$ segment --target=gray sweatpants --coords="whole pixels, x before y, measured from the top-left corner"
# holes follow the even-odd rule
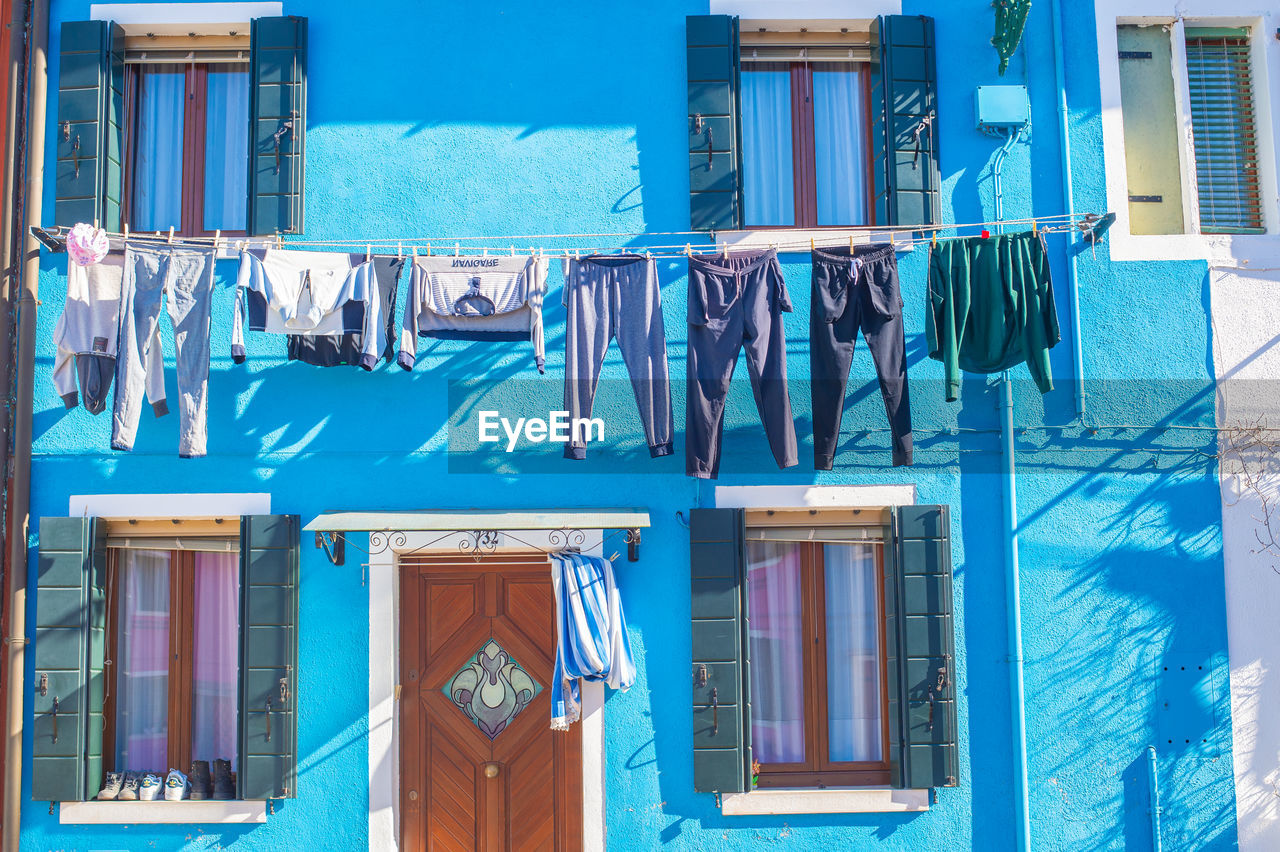
[[[113,420],[112,449],[128,451],[133,449],[142,408],[144,389],[159,417],[167,413],[162,375],[153,375],[163,362],[159,357],[150,358],[151,348],[161,346],[158,328],[161,302],[167,292],[168,314],[173,324],[179,400],[179,456],[187,458],[206,455],[207,435],[207,390],[210,354],[210,321],[214,266],[213,250],[127,247],[121,299]]]
[[[596,255],[569,261],[562,296],[567,313],[566,330],[565,407],[572,418],[590,417],[605,355],[610,341],[615,337],[629,375],[651,457],[672,455],[673,419],[661,300],[655,260],[637,255]],[[584,459],[587,447],[579,434],[564,449],[565,458]]]
[[[689,258],[688,399],[686,413],[686,473],[693,477],[715,479],[719,470],[725,401],[740,350],[744,348],[756,404],[772,452],[779,469],[798,464],[797,443],[786,374],[786,344],[782,313],[792,310],[775,249]]]

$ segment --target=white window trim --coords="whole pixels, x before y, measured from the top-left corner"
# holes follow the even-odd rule
[[[267,821],[266,802],[261,800],[207,801],[107,801],[61,802],[59,809],[59,824],[68,825],[101,824],[174,824],[263,823]]]
[[[1099,64],[1100,102],[1108,209],[1116,213],[1117,221],[1108,234],[1112,260],[1205,260],[1224,263],[1243,258],[1264,260],[1280,258],[1280,191],[1277,187],[1276,139],[1280,138],[1280,110],[1275,109],[1274,98],[1280,91],[1280,42],[1273,36],[1280,23],[1280,13],[1260,0],[1116,0],[1094,0]],[[1251,26],[1251,56],[1255,101],[1258,111],[1256,128],[1265,235],[1212,235],[1198,233],[1199,218],[1183,32],[1186,26]],[[1177,123],[1181,130],[1179,144],[1185,220],[1191,233],[1176,235],[1134,235],[1129,232],[1128,188],[1125,161],[1116,26],[1124,23],[1159,24],[1171,26]]]
[[[229,2],[225,3],[150,3],[90,4],[90,20],[109,20],[121,25],[127,35],[142,35],[153,33],[157,35],[220,34],[225,35],[228,27],[246,27],[253,18],[283,16],[282,2]]]
[[[726,14],[755,19],[853,19],[873,18],[880,15],[892,15],[901,14],[902,8],[901,0],[710,0],[709,9],[710,14]]]
[[[396,696],[399,666],[398,645],[399,616],[398,557],[400,553],[437,554],[458,554],[456,539],[430,544],[440,537],[439,532],[415,532],[385,537],[386,549],[369,555],[369,679],[368,728],[369,806],[368,827],[369,849],[381,852],[399,849],[400,810],[399,721]],[[604,684],[597,682],[582,685],[582,740],[583,848],[589,852],[605,849],[605,748],[603,718]],[[550,536],[559,534],[554,530],[510,530],[526,542],[547,551],[557,549]],[[602,530],[587,528],[582,553],[602,555]],[[497,551],[528,552],[526,544],[501,541]],[[377,551],[377,542],[371,542],[370,551]]]
[[[194,802],[189,800],[176,802],[65,801],[59,804],[59,824],[163,824],[250,823],[266,821],[266,801],[246,800],[211,800]],[[270,513],[270,493],[205,493],[201,494],[120,494],[70,495],[68,515],[72,517],[154,518],[211,517]]]
[[[744,793],[722,794],[720,807],[722,815],[730,816],[847,813],[876,813],[919,812],[929,810],[929,789],[896,789],[876,786],[817,789],[759,789]],[[782,486],[716,486],[714,505],[718,508],[858,508],[912,505],[916,503],[915,485],[833,486],[786,485]]]

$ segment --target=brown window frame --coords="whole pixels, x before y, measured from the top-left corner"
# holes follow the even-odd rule
[[[185,63],[183,131],[181,224],[174,231],[175,235],[194,237],[212,237],[216,231],[204,229],[205,146],[208,112],[208,77],[210,62],[189,61]],[[140,63],[126,63],[124,97],[124,152],[123,175],[125,187],[122,213],[124,222],[130,222],[134,205],[134,166],[137,152],[140,90]],[[222,230],[222,235],[232,237],[247,236],[247,228],[238,230]],[[245,205],[247,217],[248,199],[246,191]]]
[[[195,700],[194,660],[195,654],[195,582],[195,550],[167,550],[171,556],[169,585],[169,666],[167,708],[167,757],[169,766],[184,771],[191,765],[192,738],[192,717]],[[222,518],[159,519],[108,520],[109,545],[107,563],[105,661],[118,660],[121,554],[126,547],[112,546],[109,539],[116,534],[139,538],[169,537],[175,535],[217,536],[235,542],[239,529],[239,519]],[[102,753],[105,771],[156,771],[140,767],[116,767],[116,700],[121,687],[120,667],[112,662],[104,666],[103,727]]]
[[[794,221],[793,225],[757,225],[746,222],[743,227],[757,230],[832,227],[830,228],[876,226],[874,196],[874,159],[871,141],[872,133],[870,66],[869,62],[838,62],[830,60],[815,59],[806,61],[785,61],[763,63],[742,63],[740,74],[780,70],[779,66],[786,65],[790,74]],[[867,190],[865,200],[866,225],[838,224],[819,225],[817,217],[816,136],[813,103],[813,73],[815,64],[851,66],[849,71],[860,73],[863,91],[863,117],[867,156],[864,163]]]
[[[757,789],[776,788],[855,786],[882,786],[890,783],[888,712],[888,679],[884,606],[883,547],[875,546],[877,601],[877,621],[879,629],[882,757],[880,761],[833,761],[829,759],[829,726],[827,702],[827,660],[825,586],[823,567],[823,542],[795,542],[801,551],[802,636],[813,640],[803,642],[804,687],[806,698],[813,695],[819,699],[804,701],[805,762],[758,764]]]

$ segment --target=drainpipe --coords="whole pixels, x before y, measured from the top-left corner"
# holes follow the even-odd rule
[[[1014,781],[1014,805],[1017,848],[1023,852],[1030,850],[1030,824],[1028,794],[1028,768],[1025,725],[1025,711],[1018,541],[1018,520],[1015,472],[1012,382],[1007,370],[1001,377],[1001,433],[1003,470],[1002,474],[1007,602],[1007,616],[1010,671],[1011,717],[1015,764]]]
[[[29,517],[34,363],[40,265],[40,245],[28,229],[42,220],[42,206],[48,61],[47,53],[49,0],[33,0],[30,5],[30,46],[25,203],[22,221],[23,266],[19,309],[15,404],[12,419],[14,438],[12,464],[12,509],[7,532],[7,605],[9,609],[9,635],[6,639],[9,681],[6,705],[3,822],[1,838],[4,852],[18,851],[22,792],[25,651],[26,635],[26,590]]]
[[[9,25],[8,63],[4,70],[6,108],[3,171],[0,180],[0,385],[3,389],[3,398],[7,402],[9,389],[12,385],[12,364],[10,355],[12,340],[11,309],[16,279],[14,258],[21,239],[16,226],[19,145],[23,135],[17,127],[23,113],[18,107],[23,90],[23,76],[25,49],[25,3],[13,0]],[[8,470],[9,408],[7,404],[0,404],[0,474]]]
[[[1150,805],[1149,809],[1153,852],[1162,852],[1161,829],[1161,816],[1162,810],[1158,782],[1158,774],[1157,753],[1154,746],[1148,746],[1146,750],[1148,774],[1149,800]]]
[[[1010,670],[1011,721],[1014,752],[1014,804],[1016,847],[1021,852],[1030,852],[1031,840],[1028,793],[1028,766],[1025,727],[1025,703],[1020,596],[1020,579],[1018,545],[1018,517],[1016,492],[1012,385],[1009,371],[1004,371],[1001,376],[1000,401],[1002,457],[1002,479],[1006,574],[1008,639]],[[993,166],[994,217],[997,224],[1003,220],[1001,168],[1008,152],[1021,136],[1024,129],[1020,128],[1009,133],[1007,142],[997,153]]]
[[[1063,161],[1062,170],[1065,211],[1073,222],[1075,213],[1072,175],[1068,103],[1067,98],[1060,0],[1051,0],[1055,72],[1055,79],[1057,88],[1060,143]],[[1068,289],[1071,306],[1075,393],[1077,416],[1083,422],[1086,411],[1086,402],[1079,300],[1077,261],[1080,237],[1074,231],[1068,251]]]

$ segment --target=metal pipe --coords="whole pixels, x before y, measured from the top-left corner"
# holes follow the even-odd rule
[[[1155,852],[1162,852],[1161,829],[1161,815],[1162,811],[1159,787],[1157,753],[1154,746],[1148,746],[1146,750],[1148,773],[1149,801],[1150,805],[1149,809],[1152,839],[1152,847]]]
[[[1012,383],[1007,370],[1001,377],[1001,433],[1003,464],[1003,495],[1007,604],[1007,614],[1010,672],[1011,714],[1015,766],[1014,779],[1014,801],[1016,848],[1025,852],[1031,849],[1030,819],[1028,797],[1028,768],[1025,723],[1025,709],[1018,542],[1018,517],[1016,491]]]
[[[1073,222],[1075,213],[1072,176],[1069,117],[1064,58],[1064,48],[1060,0],[1051,0],[1051,11],[1053,26],[1054,63],[1058,102],[1058,111],[1065,211]],[[1086,413],[1086,399],[1080,315],[1077,261],[1081,236],[1073,233],[1071,244],[1068,249],[1068,289],[1071,306],[1075,394],[1077,417],[1083,421]]]
[[[8,396],[12,383],[12,301],[17,279],[14,261],[20,242],[20,234],[16,222],[19,195],[18,180],[19,147],[22,136],[18,125],[24,112],[19,108],[24,87],[25,25],[25,3],[14,0],[10,7],[8,59],[4,72],[6,105],[3,176],[0,180],[0,385],[3,389],[3,402],[0,406],[0,472],[8,471],[9,435],[9,415]],[[0,517],[2,517],[7,501],[0,501]]]
[[[7,645],[9,679],[5,726],[6,745],[2,840],[4,852],[18,852],[22,790],[22,748],[25,694],[24,680],[26,629],[26,590],[29,517],[34,363],[40,265],[40,245],[28,228],[41,222],[43,185],[48,64],[48,22],[49,0],[32,0],[30,10],[26,177],[23,217],[23,266],[19,309],[15,404],[12,419],[14,439],[12,462],[12,512],[9,518],[7,596],[10,618]]]

